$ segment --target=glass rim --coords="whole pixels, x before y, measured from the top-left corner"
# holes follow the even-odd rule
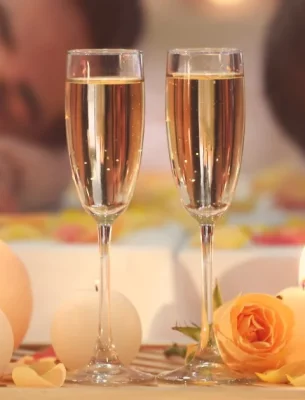
[[[141,55],[144,53],[140,50],[136,49],[118,49],[120,48],[115,49],[115,48],[111,49],[105,48],[101,48],[103,49],[72,49],[67,51],[68,56],[69,55],[85,55],[92,56],[97,55],[95,56],[102,55],[117,55],[128,54]]]
[[[238,49],[239,48],[219,47],[204,47],[202,48],[177,48],[168,50],[168,55],[186,55],[184,56],[191,55],[217,55],[222,54],[227,55],[242,54],[242,50]]]

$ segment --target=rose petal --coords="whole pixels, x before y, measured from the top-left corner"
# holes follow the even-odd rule
[[[285,365],[279,369],[275,370],[271,370],[264,373],[256,373],[257,377],[263,381],[263,382],[275,384],[281,384],[288,383],[288,380],[287,375],[292,376],[296,376],[300,375],[305,374],[305,361],[301,361],[303,362],[290,363],[292,364]]]
[[[287,379],[293,386],[298,387],[305,387],[305,374],[297,377],[293,377],[289,375],[287,375]]]
[[[231,339],[232,341],[232,329],[230,317],[231,309],[234,303],[234,301],[230,301],[226,303],[225,303],[214,312],[214,328],[218,326],[219,327],[220,327],[221,332],[225,337]]]
[[[284,354],[279,353],[273,354],[264,354],[263,356],[258,354],[251,354],[244,352],[233,342],[227,338],[223,337],[220,332],[217,332],[217,341],[220,352],[225,363],[232,369],[241,372],[248,372],[253,373],[280,368],[284,362]]]
[[[51,383],[41,377],[32,369],[27,366],[19,366],[14,369],[12,373],[12,379],[16,386],[21,387],[46,388],[50,388],[54,387]]]
[[[12,375],[12,379],[16,386],[21,387],[51,388],[60,387],[64,384],[66,377],[66,370],[63,364],[58,364],[51,369],[40,376],[34,369],[29,366],[25,365],[14,368]],[[43,370],[43,368],[40,369]]]
[[[273,311],[269,309],[264,308],[262,309],[263,317],[264,319],[269,326],[274,326],[276,319],[275,315]]]
[[[29,365],[28,366],[32,369],[39,375],[43,375],[47,372],[53,369],[56,365],[54,361],[44,360],[40,360],[42,361],[39,361]]]
[[[62,363],[61,363],[59,364],[58,364],[52,369],[47,372],[43,375],[42,374],[42,378],[50,383],[55,387],[59,387],[63,386],[64,383],[66,378],[66,369]]]
[[[260,313],[255,313],[253,317],[253,325],[257,330],[257,334],[259,341],[267,341],[270,345],[272,342],[272,336],[273,338],[272,331],[272,324],[271,326],[264,317],[265,313],[264,314],[264,310],[260,310]]]
[[[263,294],[248,294],[237,298],[232,307],[231,312],[232,335],[234,341],[237,343],[240,337],[237,324],[239,314],[244,310],[244,304],[248,304],[251,306],[256,305],[256,307],[260,306],[267,313],[268,311],[274,313],[274,310],[278,311],[278,317],[276,322],[281,326],[276,330],[274,338],[274,343],[272,344],[272,348],[279,346],[284,333],[289,336],[288,339],[290,339],[292,332],[291,326],[292,327],[294,323],[294,316],[292,310],[288,307],[283,304],[280,300],[272,296]],[[291,328],[290,329],[288,333],[287,327]],[[285,324],[282,322],[285,321]]]

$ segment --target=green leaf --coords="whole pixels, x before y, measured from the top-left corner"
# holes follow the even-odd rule
[[[164,353],[166,357],[179,356],[177,357],[185,358],[186,356],[187,349],[186,346],[180,346],[175,343],[170,347],[171,348],[166,349]]]
[[[213,303],[214,311],[218,309],[223,303],[223,302],[219,285],[217,280],[216,279],[216,284],[213,293]]]
[[[196,341],[197,343],[200,339],[200,333],[201,329],[198,325],[194,324],[191,325],[193,326],[176,326],[172,328],[173,330],[177,331],[190,338]]]

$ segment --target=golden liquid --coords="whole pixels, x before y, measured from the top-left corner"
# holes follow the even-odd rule
[[[68,146],[74,181],[78,190],[79,196],[83,206],[87,211],[104,222],[111,222],[122,212],[126,209],[132,197],[140,165],[142,149],[144,122],[144,85],[143,81],[127,78],[96,78],[88,81],[79,79],[69,80],[66,84],[66,119]]]
[[[225,211],[231,202],[238,178],[242,157],[244,133],[244,81],[243,76],[231,74],[227,75],[201,75],[197,76],[175,75],[167,77],[167,129],[171,162],[174,175],[180,190],[180,195],[185,208],[200,222],[211,220]]]

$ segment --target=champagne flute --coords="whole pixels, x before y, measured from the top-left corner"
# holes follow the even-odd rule
[[[91,215],[97,223],[100,258],[100,302],[98,335],[94,354],[88,366],[72,375],[71,379],[73,382],[106,386],[147,383],[154,379],[151,375],[143,373],[122,365],[113,342],[111,329],[110,284],[110,270],[109,249],[111,237],[112,225],[116,218],[126,210],[132,198],[140,165],[142,150],[144,123],[144,79],[142,54],[139,50],[102,49],[100,50],[73,50],[68,52],[67,63],[66,102],[66,122],[68,149],[73,179],[75,183],[80,201],[85,211]],[[122,317],[122,329],[124,329],[124,322]]]
[[[229,207],[236,187],[242,159],[244,136],[244,78],[242,53],[235,49],[206,49],[176,49],[168,52],[166,86],[166,119],[169,151],[173,175],[180,194],[181,200],[186,210],[200,225],[202,249],[202,317],[201,339],[193,360],[184,367],[177,370],[159,375],[158,380],[167,383],[206,383],[210,384],[237,383],[240,377],[225,366],[218,350],[213,329],[213,290],[212,267],[212,249],[214,226],[215,222]]]

